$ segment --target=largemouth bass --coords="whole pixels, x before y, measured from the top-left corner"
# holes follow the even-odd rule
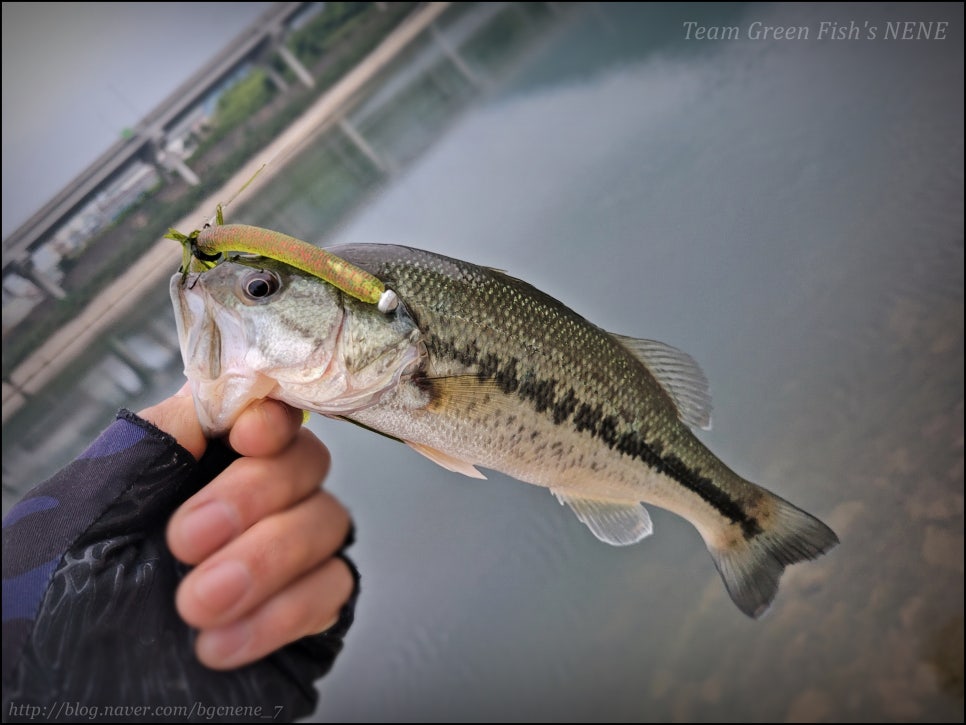
[[[700,442],[690,427],[710,428],[710,400],[704,375],[689,356],[666,344],[609,334],[533,286],[498,271],[416,249],[387,245],[347,245],[328,250],[376,277],[397,294],[400,304],[387,312],[351,297],[325,281],[280,262],[262,257],[232,257],[201,273],[175,274],[170,284],[182,352],[200,420],[209,436],[223,435],[248,403],[265,396],[329,416],[345,419],[400,440],[449,470],[480,478],[480,466],[550,489],[599,539],[613,545],[631,545],[652,533],[651,520],[642,503],[654,504],[684,517],[698,529],[733,601],[747,615],[758,618],[771,604],[786,565],[818,557],[839,543],[833,531],[816,518],[733,472]]]

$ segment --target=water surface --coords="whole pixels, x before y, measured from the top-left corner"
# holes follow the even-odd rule
[[[828,521],[843,541],[821,561],[788,570],[774,608],[762,621],[747,620],[730,602],[697,533],[684,521],[653,507],[654,537],[622,550],[601,544],[544,490],[494,474],[479,482],[449,473],[398,444],[334,421],[310,423],[334,453],[328,485],[353,512],[359,535],[353,554],[364,576],[356,620],[339,663],[320,685],[323,721],[580,720],[600,721],[961,720],[963,716],[963,7],[647,6],[615,3],[555,14],[545,6],[498,6],[484,33],[465,30],[478,21],[454,14],[443,25],[466,66],[426,60],[429,38],[396,67],[419,82],[383,79],[383,100],[359,107],[349,119],[378,153],[381,169],[344,138],[329,135],[304,152],[234,218],[315,240],[337,222],[324,241],[406,243],[506,270],[555,296],[608,330],[666,341],[694,355],[708,375],[715,404],[714,430],[699,435],[730,467]],[[946,41],[820,41],[814,36],[821,20],[885,25],[886,21],[949,19]],[[810,40],[685,41],[684,21],[746,29],[751,22],[813,28]],[[111,395],[134,403],[172,391],[177,374],[165,373],[149,387]]]

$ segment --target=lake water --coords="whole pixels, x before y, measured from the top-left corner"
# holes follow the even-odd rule
[[[270,227],[317,242],[400,242],[506,270],[550,293],[608,330],[666,341],[692,354],[704,367],[715,400],[715,427],[699,437],[733,469],[826,520],[843,541],[829,556],[788,570],[772,611],[761,621],[748,620],[730,603],[698,534],[682,519],[652,508],[655,536],[623,550],[601,544],[544,490],[494,474],[479,482],[444,471],[407,448],[343,423],[314,419],[310,424],[334,454],[328,485],[352,511],[359,534],[353,555],[364,577],[356,622],[334,671],[320,683],[319,721],[607,721],[962,721],[964,596],[963,343],[963,6],[692,6],[601,5],[557,11],[547,6],[497,6],[484,21],[470,12],[450,16],[442,26],[460,56],[446,65],[427,60],[432,38],[416,47],[349,120],[377,154],[371,159],[345,136],[327,134],[233,214],[235,221]],[[109,420],[91,401],[133,406],[175,390],[179,363],[170,356],[173,319],[161,289],[149,295],[158,317],[133,345],[138,360],[153,356],[151,385],[94,355],[85,383],[60,393],[80,412],[44,465],[69,456]],[[23,470],[40,475],[27,443],[8,444],[4,427],[4,480],[7,493],[20,487]],[[888,22],[949,21],[946,39],[884,40]],[[754,23],[809,28],[808,40],[749,39]],[[740,31],[736,40],[685,40],[685,22]],[[862,29],[856,40],[819,40],[823,20]],[[27,435],[47,429],[57,410],[21,425]],[[133,333],[121,330],[112,344],[123,353]]]

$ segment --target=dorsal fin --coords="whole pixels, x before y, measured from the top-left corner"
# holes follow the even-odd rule
[[[669,345],[655,340],[639,339],[611,333],[614,338],[643,364],[670,396],[675,405],[680,419],[687,424],[706,430],[711,429],[711,398],[707,379],[695,360],[689,355]]]

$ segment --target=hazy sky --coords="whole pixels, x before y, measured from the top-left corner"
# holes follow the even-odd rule
[[[133,126],[182,82],[270,7],[271,3],[2,3],[2,237],[6,237],[116,140],[124,128]]]

